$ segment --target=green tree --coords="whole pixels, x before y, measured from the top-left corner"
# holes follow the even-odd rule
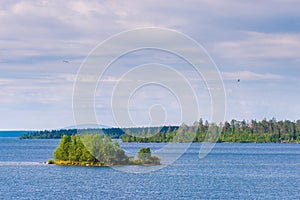
[[[61,139],[60,143],[58,147],[54,152],[54,158],[60,160],[65,160],[63,161],[69,160],[69,153],[70,141],[70,137],[66,135],[63,135]]]
[[[151,151],[149,147],[145,147],[147,148],[141,148],[138,153],[138,159],[144,161],[146,161],[150,159],[151,157]]]
[[[125,155],[125,151],[121,148],[117,140],[115,140],[114,144],[113,144],[115,152],[115,155],[113,161],[114,164],[126,164],[130,161],[129,160],[128,156]]]

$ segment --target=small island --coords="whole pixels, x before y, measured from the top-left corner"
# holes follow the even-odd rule
[[[63,135],[59,145],[53,154],[55,160],[48,160],[48,164],[64,165],[69,166],[105,166],[128,165],[160,165],[160,158],[156,156],[151,154],[151,151],[149,147],[139,149],[139,151],[136,160],[132,155],[131,157],[126,155],[124,150],[120,146],[117,140],[113,142],[111,138],[107,135],[95,134],[86,134],[82,135],[76,134],[71,136]]]

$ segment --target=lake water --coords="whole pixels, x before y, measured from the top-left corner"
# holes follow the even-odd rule
[[[250,144],[228,143],[217,144],[211,153],[203,159],[197,158],[201,144],[193,144],[183,156],[173,164],[160,170],[149,173],[139,174],[126,173],[107,167],[68,167],[42,164],[52,157],[52,153],[58,144],[60,140],[20,140],[16,138],[0,138],[0,199],[300,199],[300,144]],[[145,144],[127,143],[121,145],[127,150],[137,152],[139,148],[148,146],[155,150],[160,148],[165,144]]]

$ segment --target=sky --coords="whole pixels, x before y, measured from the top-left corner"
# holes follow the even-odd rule
[[[74,125],[73,92],[77,73],[87,57],[97,45],[112,36],[121,32],[139,28],[154,27],[171,29],[182,33],[192,38],[204,48],[217,67],[223,80],[226,97],[226,107],[225,120],[235,119],[240,120],[262,119],[293,120],[300,119],[300,11],[299,13],[300,1],[294,0],[281,1],[273,0],[260,1],[256,0],[246,1],[230,0],[226,1],[204,0],[176,2],[171,0],[163,1],[79,1],[1,0],[0,6],[0,130],[21,130],[56,129]],[[117,126],[112,113],[111,94],[122,76],[135,66],[151,62],[172,66],[181,74],[187,77],[199,100],[200,117],[210,120],[212,112],[210,94],[203,80],[196,78],[191,66],[170,53],[148,50],[143,50],[125,56],[112,64],[95,92],[95,111],[99,125]],[[158,85],[143,86],[130,96],[128,103],[131,118],[140,126],[182,123],[180,105],[171,91]],[[159,113],[155,116],[164,116],[151,120],[151,113]]]

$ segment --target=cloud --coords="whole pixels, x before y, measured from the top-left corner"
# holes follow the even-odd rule
[[[0,88],[1,86],[0,94],[2,98],[0,100],[1,105],[12,106],[19,105],[28,102],[42,102],[55,105],[66,104],[71,99],[72,89],[73,83],[69,83],[69,84],[62,80],[56,79],[29,79],[21,78],[17,79],[15,78],[11,79],[5,78],[0,78]],[[28,108],[29,110],[32,108]]]
[[[225,80],[251,80],[251,84],[256,83],[253,94],[253,99],[243,99],[249,101],[247,105],[237,104],[239,96],[229,96],[230,106],[238,105],[235,109],[231,107],[231,116],[248,116],[242,112],[243,106],[260,104],[255,99],[277,99],[276,95],[293,97],[285,99],[285,111],[275,113],[284,117],[295,118],[298,107],[293,99],[299,99],[299,92],[293,92],[288,88],[299,85],[300,45],[300,38],[299,13],[300,2],[295,0],[281,1],[277,0],[255,1],[246,1],[230,0],[222,2],[215,0],[189,0],[184,3],[171,1],[154,2],[150,1],[81,1],[74,0],[58,1],[34,0],[23,1],[19,0],[13,1],[3,0],[0,7],[0,73],[1,114],[0,119],[2,123],[0,128],[17,127],[22,128],[50,127],[54,128],[61,127],[73,122],[71,103],[73,84],[78,70],[83,60],[96,45],[112,35],[131,28],[155,26],[175,29],[189,35],[206,48],[219,67]],[[164,54],[157,55],[150,52],[147,54],[139,53],[129,56],[112,67],[120,66],[118,71],[111,70],[103,80],[104,84],[111,85],[119,81],[119,77],[131,67],[153,60],[168,65],[173,66],[189,78],[201,97],[205,85],[199,76],[189,72],[187,64],[172,56]],[[263,85],[260,80],[268,80],[271,86],[274,82],[285,82],[280,88]],[[269,113],[277,108],[278,102],[267,101]],[[107,108],[101,107],[100,114],[109,112]],[[252,116],[260,112],[261,117],[263,108],[259,107]],[[226,86],[236,94],[235,88],[227,84]],[[266,91],[275,91],[266,97]],[[61,62],[68,59],[68,64]],[[254,87],[245,83],[248,88]],[[104,94],[111,92],[105,89]],[[111,119],[104,114],[103,118]],[[175,41],[171,44],[177,45]]]
[[[222,78],[225,80],[235,80],[239,79],[243,81],[246,80],[252,80],[250,81],[257,80],[277,80],[282,79],[285,77],[280,75],[267,73],[266,74],[262,74],[256,73],[249,71],[239,71],[237,72],[222,72]]]
[[[300,43],[300,34],[292,34],[294,33],[286,34],[259,33],[257,32],[244,32],[240,34],[246,35],[243,40],[236,40],[226,41],[220,42],[215,44],[215,51],[219,53],[217,55],[225,57],[229,59],[239,59],[237,60],[246,59],[273,59],[271,58],[280,59],[295,59],[299,61]]]

